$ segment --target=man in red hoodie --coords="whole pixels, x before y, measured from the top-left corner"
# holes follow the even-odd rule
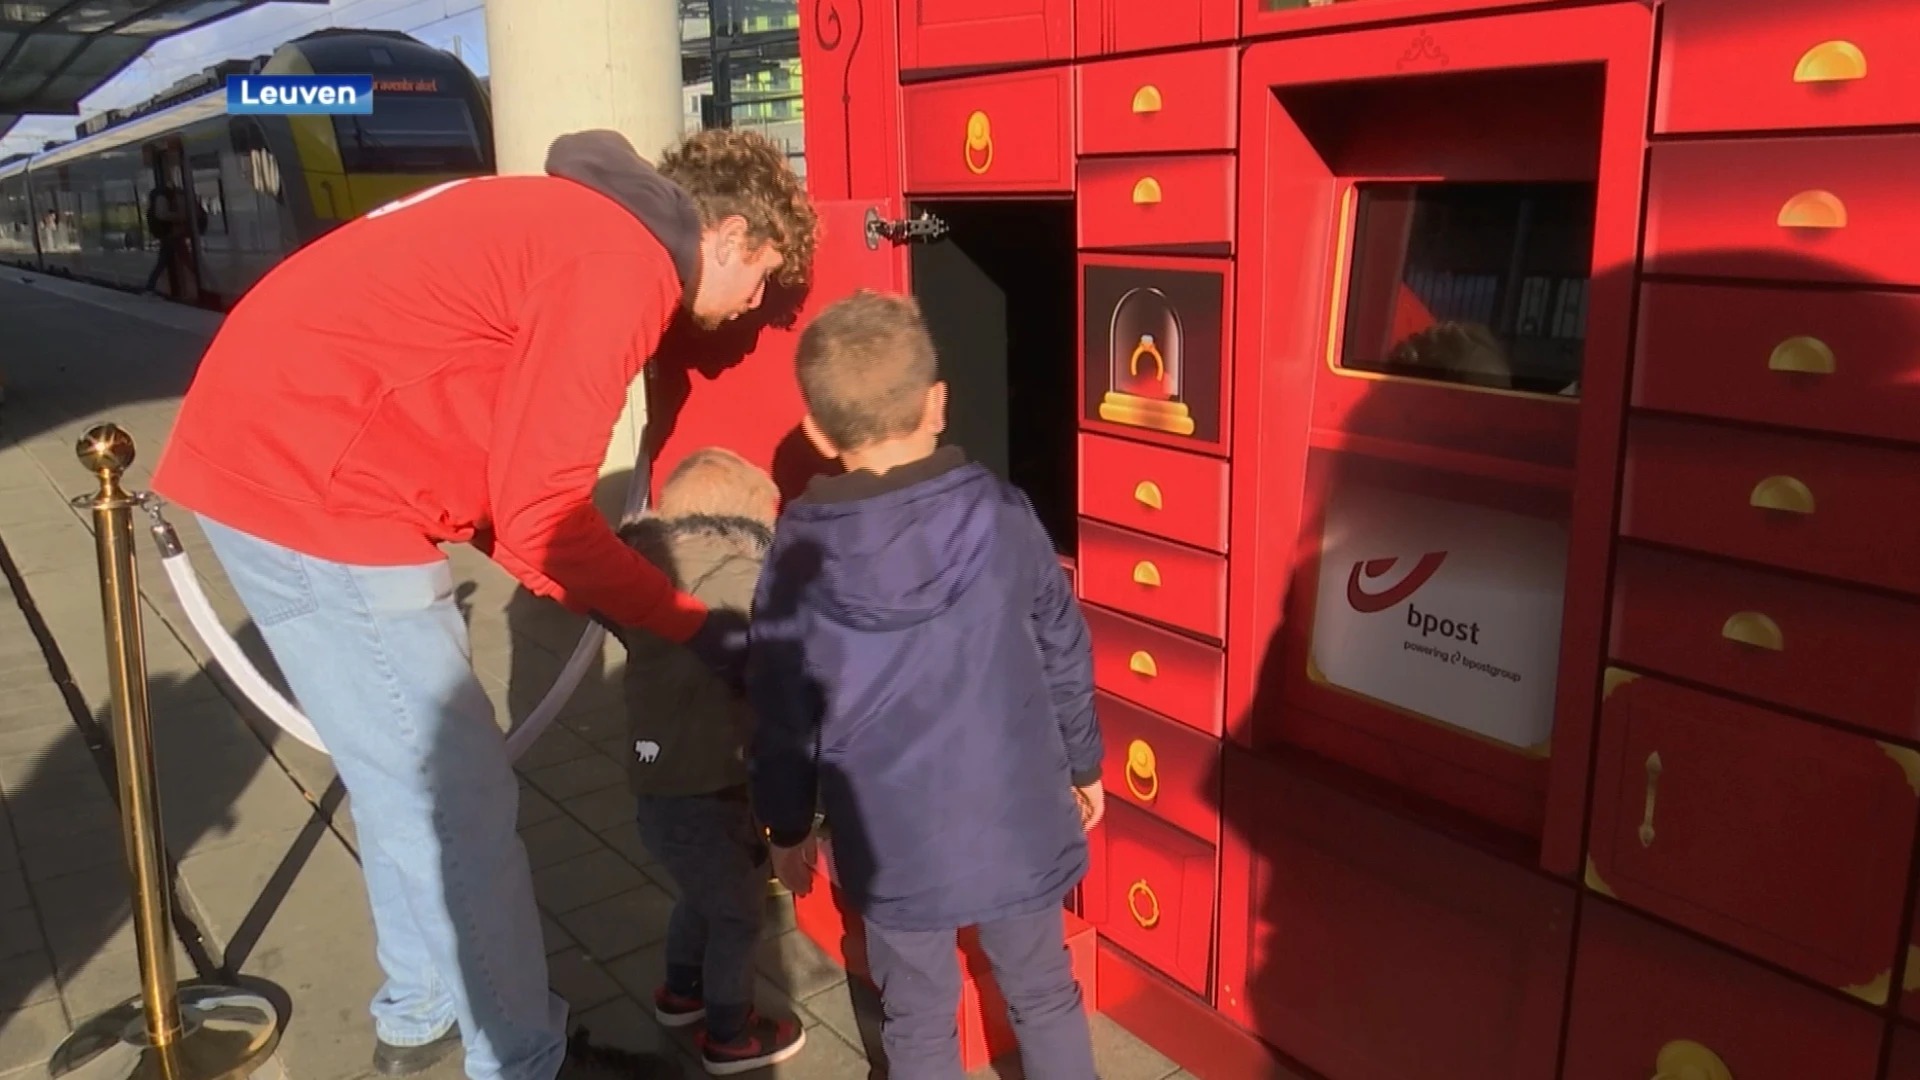
[[[617,537],[590,497],[626,392],[679,310],[712,327],[757,307],[769,276],[803,280],[813,255],[815,215],[783,152],[759,135],[722,130],[695,135],[650,167],[618,133],[590,130],[555,141],[543,177],[477,177],[432,188],[368,213],[285,260],[236,305],[204,357],[154,479],[159,494],[196,512],[228,578],[330,753],[350,794],[385,984],[373,1001],[376,1071],[394,1077],[422,1071],[463,1042],[471,1080],[554,1080],[557,1075],[677,1076],[668,1058],[615,1057],[566,1036],[566,1005],[551,995],[527,858],[517,835],[517,788],[491,704],[471,667],[469,641],[441,543],[478,545],[532,591],[616,626],[641,628],[686,645],[723,676],[738,680],[745,626],[705,610]]]

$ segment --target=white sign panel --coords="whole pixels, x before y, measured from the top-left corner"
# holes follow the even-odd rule
[[[1311,655],[1321,676],[1334,685],[1523,749],[1547,742],[1552,728],[1566,558],[1566,531],[1559,523],[1466,504],[1436,500],[1359,485],[1337,485],[1328,500]]]

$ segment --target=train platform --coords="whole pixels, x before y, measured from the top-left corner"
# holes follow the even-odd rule
[[[198,357],[220,322],[218,314],[9,268],[0,268],[0,544],[11,597],[0,597],[0,1080],[40,1075],[48,1054],[79,1020],[138,991],[130,910],[101,726],[108,711],[107,670],[90,522],[68,502],[92,487],[74,456],[74,441],[91,425],[110,420],[130,430],[140,450],[128,486],[145,487]],[[345,797],[326,758],[282,735],[213,670],[141,529],[139,555],[165,837],[177,868],[180,973],[263,979],[286,992],[287,1027],[270,1072],[295,1080],[355,1080],[370,1075],[367,1000],[380,982]],[[673,1047],[691,1077],[701,1074],[687,1037],[659,1030],[645,1005],[660,977],[670,884],[636,839],[625,785],[616,652],[610,652],[552,728],[520,762],[521,819],[547,935],[551,980],[596,1038],[636,1048]],[[793,1080],[849,1080],[870,1075],[868,1048],[877,1045],[876,1005],[792,926],[790,908],[771,922],[761,958],[761,1006],[798,1017],[810,1032],[806,1051],[765,1074]],[[523,592],[491,563],[464,549],[453,554],[479,671],[502,719],[525,714],[544,693],[583,629],[579,621]],[[1166,1080],[1187,1074],[1104,1018],[1095,1018],[1095,1048],[1104,1080]],[[188,515],[172,515],[217,611],[257,660],[264,655]],[[429,1080],[460,1076],[457,1054]],[[977,1074],[1015,1076],[1015,1062]]]

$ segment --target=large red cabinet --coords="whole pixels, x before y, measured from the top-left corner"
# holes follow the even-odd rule
[[[1920,334],[1920,68],[1909,61],[1920,5],[1904,0],[828,0],[801,8],[810,185],[824,217],[816,280],[738,333],[737,355],[669,381],[662,468],[696,445],[724,441],[770,463],[789,492],[821,468],[798,436],[792,336],[822,306],[858,287],[911,290],[920,300],[952,388],[950,436],[1028,490],[1073,577],[1091,632],[1110,811],[1075,903],[1100,936],[1099,1006],[1204,1079],[1321,1075],[1333,1080],[1920,1079],[1920,902],[1913,859],[1920,800]]]

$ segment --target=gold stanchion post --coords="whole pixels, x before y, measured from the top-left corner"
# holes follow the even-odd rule
[[[173,957],[170,888],[156,786],[145,656],[131,517],[142,498],[125,490],[120,480],[136,454],[128,432],[109,423],[89,430],[77,444],[78,459],[98,479],[98,491],[74,502],[91,510],[95,533],[112,698],[111,722],[125,850],[130,875],[141,991],[138,996],[81,1023],[54,1053],[47,1066],[53,1080],[242,1080],[264,1064],[279,1041],[279,1010],[265,997],[241,988],[204,983],[177,984]]]

